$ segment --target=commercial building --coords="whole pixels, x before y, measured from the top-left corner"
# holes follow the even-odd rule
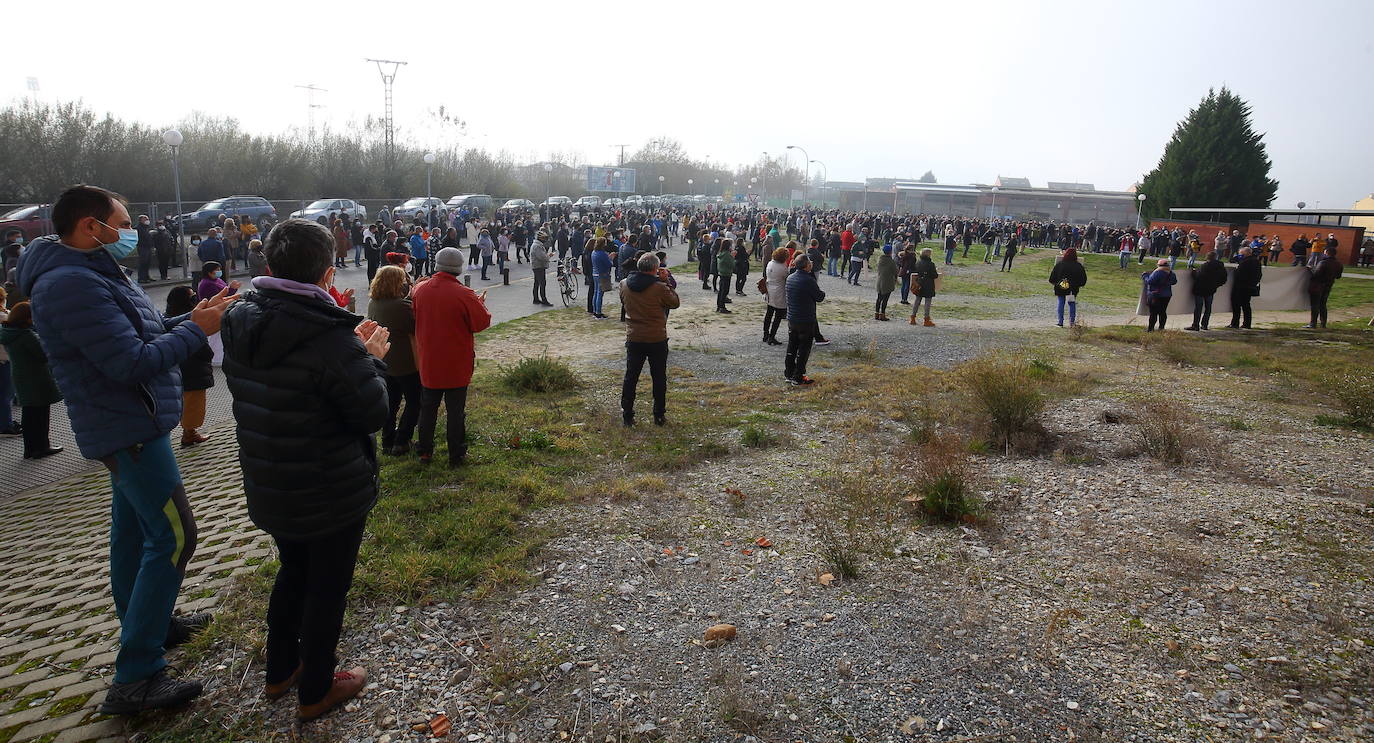
[[[1028,219],[1052,220],[1057,222],[1135,225],[1137,204],[1135,191],[1100,191],[1091,184],[1050,182],[1044,187],[1034,187],[1027,178],[999,177],[991,184],[956,185],[885,179],[869,179],[861,190],[851,183],[831,182],[825,185],[837,195],[841,208],[986,218],[992,216]]]

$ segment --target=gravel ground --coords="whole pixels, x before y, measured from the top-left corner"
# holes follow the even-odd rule
[[[853,580],[834,579],[823,532],[838,497],[831,476],[863,467],[885,444],[859,448],[840,440],[844,414],[794,416],[773,424],[782,441],[772,449],[746,449],[667,478],[662,493],[536,511],[530,525],[557,533],[541,552],[530,584],[483,600],[415,607],[358,607],[348,621],[340,655],[373,671],[366,694],[326,720],[293,731],[290,702],[263,703],[261,665],[244,666],[241,650],[225,648],[203,668],[213,709],[263,715],[268,729],[312,739],[391,743],[431,738],[439,714],[452,724],[448,739],[475,741],[1357,741],[1374,739],[1374,592],[1371,588],[1374,476],[1369,435],[1313,425],[1314,406],[1301,395],[1283,403],[1243,397],[1212,369],[1124,373],[1124,362],[1102,356],[1106,377],[1092,394],[1055,402],[1044,421],[1065,448],[1044,457],[975,456],[989,511],[977,526],[929,526],[904,515],[854,540],[864,568]],[[782,349],[756,343],[756,296],[737,299],[732,317],[708,312],[705,293],[688,285],[688,307],[675,313],[673,365],[710,380],[767,379],[781,363]],[[930,329],[844,317],[861,295],[841,286],[822,322],[835,344],[814,354],[822,384],[827,352],[874,343],[885,363],[940,366],[1019,339],[957,318]],[[1141,439],[1125,398],[1172,393],[1196,418],[1197,463],[1177,467],[1132,454]],[[577,344],[584,364],[615,369],[619,334],[601,329]],[[980,299],[1007,308],[1012,322],[1041,325],[1045,301]],[[522,353],[570,330],[550,324],[502,342]],[[736,627],[734,640],[709,648],[702,633],[718,622]],[[874,441],[894,443],[903,430],[892,422],[871,421]]]

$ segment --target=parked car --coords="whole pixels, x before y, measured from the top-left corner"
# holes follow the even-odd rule
[[[533,202],[527,199],[510,199],[503,204],[501,208],[504,209],[533,209],[537,207]]]
[[[37,237],[55,233],[50,217],[50,205],[46,204],[38,205],[22,206],[0,215],[0,239],[11,229],[19,229],[22,233],[22,240],[26,243]]]
[[[550,196],[544,200],[542,205],[549,206],[559,206],[570,205],[574,202],[568,197],[564,196]]]
[[[489,215],[494,206],[494,202],[491,196],[484,194],[462,194],[453,196],[446,202],[446,206],[450,211],[458,209],[467,208],[471,212],[484,216]]]
[[[278,219],[274,205],[264,198],[255,196],[236,195],[207,202],[194,211],[183,214],[182,217],[186,233],[205,231],[222,214],[236,219],[241,215],[252,216],[254,223],[260,223],[265,218],[274,222]]]
[[[609,208],[616,208],[621,207],[624,203],[623,199],[617,198],[611,198],[604,201],[602,205]]]
[[[347,214],[352,219],[367,220],[366,208],[354,200],[348,199],[322,199],[313,202],[304,208],[291,213],[290,218],[311,219],[329,227],[329,215]]]
[[[592,195],[588,195],[580,198],[575,202],[574,207],[582,209],[595,209],[601,206],[602,204],[600,197]]]
[[[644,208],[646,203],[644,197],[641,195],[635,194],[627,197],[622,201],[627,208],[631,207],[636,208]]]
[[[415,197],[407,200],[392,210],[392,220],[399,219],[407,223],[416,219],[424,220],[432,210],[445,207],[445,201],[435,197]]]

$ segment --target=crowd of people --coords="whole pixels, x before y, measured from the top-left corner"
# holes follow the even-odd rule
[[[379,494],[378,432],[382,455],[433,462],[441,406],[447,419],[446,464],[461,468],[467,459],[466,405],[475,365],[475,336],[491,324],[486,295],[467,286],[463,274],[504,269],[511,258],[534,269],[533,303],[547,306],[545,274],[552,263],[587,282],[587,314],[606,321],[606,295],[616,295],[626,331],[626,366],[620,402],[623,424],[634,426],[637,388],[644,365],[650,369],[653,423],[667,426],[668,318],[682,303],[678,278],[667,268],[667,247],[685,244],[698,281],[722,314],[752,286],[763,296],[762,343],[785,346],[783,377],[790,385],[811,385],[808,364],[813,345],[830,343],[821,330],[824,282],[838,277],[853,287],[873,278],[875,322],[887,322],[891,297],[910,307],[908,323],[929,328],[942,277],[930,239],[943,246],[945,265],[980,241],[985,263],[1000,257],[1005,271],[1022,247],[1054,247],[1060,253],[1048,275],[1060,325],[1078,323],[1077,296],[1089,280],[1079,252],[1116,250],[1157,264],[1141,277],[1153,330],[1165,328],[1176,260],[1187,245],[1196,310],[1191,330],[1207,330],[1216,288],[1232,282],[1232,327],[1251,327],[1250,306],[1270,241],[1219,235],[1201,265],[1193,266],[1194,236],[1089,226],[805,209],[618,210],[432,214],[407,224],[383,211],[372,224],[333,214],[323,224],[295,218],[268,226],[226,215],[194,242],[200,267],[192,284],[174,287],[159,311],[133,277],[119,263],[168,228],[131,215],[119,195],[84,184],[61,193],[51,209],[56,232],[6,254],[7,288],[21,299],[9,306],[0,292],[0,400],[19,399],[23,421],[0,420],[0,434],[24,436],[24,457],[42,458],[60,451],[48,439],[49,407],[64,400],[80,453],[108,468],[112,492],[110,579],[121,627],[115,678],[100,711],[121,714],[180,704],[202,693],[201,683],[167,674],[165,653],[206,626],[208,615],[173,615],[179,587],[196,545],[195,522],[173,452],[171,434],[179,428],[182,448],[203,444],[207,389],[216,384],[212,366],[221,362],[231,396],[248,514],[276,542],[281,564],[268,605],[265,696],[274,700],[295,691],[300,719],[314,719],[356,695],[366,683],[366,669],[337,670],[336,646],[367,517]],[[1326,324],[1326,298],[1342,269],[1329,238],[1311,267],[1312,326]],[[352,313],[356,298],[334,284],[350,264],[368,271],[366,320]],[[243,264],[248,285],[231,277]]]

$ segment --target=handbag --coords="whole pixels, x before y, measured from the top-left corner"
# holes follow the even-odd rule
[[[761,277],[757,283],[757,287],[760,294],[767,294],[767,282],[766,277]]]

